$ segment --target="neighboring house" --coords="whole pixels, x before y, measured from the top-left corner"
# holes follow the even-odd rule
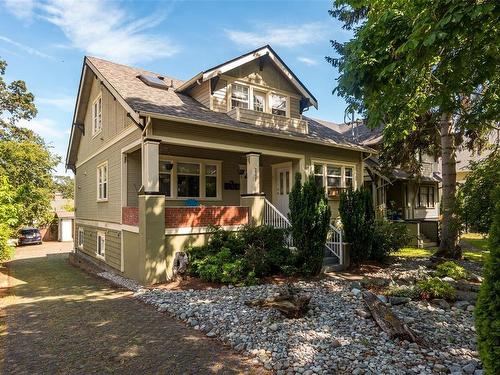
[[[372,191],[374,206],[377,215],[386,216],[394,220],[405,220],[414,239],[413,244],[417,246],[435,245],[438,240],[438,227],[440,196],[441,169],[440,160],[428,155],[421,155],[422,167],[422,172],[420,176],[413,176],[398,167],[389,172],[383,170],[376,154],[365,159],[364,186]],[[371,130],[361,123],[356,123],[352,125],[321,122],[325,125],[342,134],[351,141],[377,150],[380,146],[382,141],[382,127]]]
[[[52,222],[45,227],[41,229],[41,232],[43,241],[61,241],[68,242],[73,241],[74,235],[74,213],[70,210],[74,205],[73,199],[68,199],[63,197],[62,193],[56,192],[50,204],[54,214]]]
[[[327,189],[334,216],[338,215],[338,192],[349,186],[356,188],[363,184],[364,160],[373,153],[373,149],[352,142],[340,133],[302,114],[310,107],[318,105],[316,99],[270,47],[266,46],[204,71],[185,81],[87,56],[84,61],[66,161],[67,167],[75,172],[75,212],[77,239],[75,251],[144,283],[161,282],[171,277],[174,254],[192,245],[201,245],[207,240],[208,225],[217,225],[233,230],[246,223],[286,226],[289,195],[296,173],[315,176],[317,182]],[[329,248],[342,259],[342,246],[338,231],[332,230]]]

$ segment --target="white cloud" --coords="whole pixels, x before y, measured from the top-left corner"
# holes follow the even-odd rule
[[[165,19],[164,15],[157,15],[136,19],[129,16],[113,2],[58,0],[52,0],[42,6],[43,16],[46,20],[60,28],[69,40],[72,46],[82,50],[87,54],[94,55],[127,64],[164,57],[168,57],[176,53],[178,49],[167,38],[148,34],[144,31],[157,25]]]
[[[0,42],[4,42],[14,46],[23,51],[28,53],[29,54],[40,57],[44,58],[53,59],[53,57],[42,52],[36,49],[31,47],[15,41],[7,37],[3,36],[0,35]]]
[[[36,98],[35,101],[40,104],[43,104],[58,108],[58,109],[71,112],[74,108],[75,104],[75,98],[70,96],[63,96],[65,97],[51,98]]]
[[[32,130],[43,137],[46,140],[50,140],[50,138],[58,138],[56,139],[64,138],[66,135],[63,129],[60,129],[55,121],[47,118],[42,119],[24,120],[20,120],[16,125],[27,128]]]
[[[225,32],[228,38],[239,45],[255,47],[261,46],[267,44],[274,46],[286,47],[291,48],[320,41],[325,37],[327,29],[326,25],[319,23],[307,23],[302,25],[284,26],[262,25],[255,29],[259,31],[246,31],[225,29]]]
[[[34,0],[4,0],[3,2],[5,7],[13,14],[18,18],[30,21],[32,19],[34,14],[35,2]]]
[[[42,19],[59,27],[67,38],[71,47],[79,49],[90,55],[94,55],[126,64],[131,64],[141,61],[146,61],[171,56],[178,52],[178,47],[167,37],[148,33],[148,30],[162,23],[166,18],[169,8],[164,6],[160,12],[156,12],[150,16],[139,18],[132,14],[128,14],[117,2],[90,0],[83,1],[73,0],[46,0],[34,5],[35,17]],[[11,6],[9,10],[19,17],[23,17],[23,13],[17,12]]]
[[[318,61],[314,59],[306,57],[301,57],[303,56],[299,57],[298,56],[297,60],[309,66],[314,66],[318,64]]]

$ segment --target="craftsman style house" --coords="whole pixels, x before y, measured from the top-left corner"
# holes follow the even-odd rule
[[[174,254],[190,245],[200,245],[206,241],[208,226],[217,225],[233,230],[246,223],[287,226],[288,198],[296,173],[315,176],[317,182],[326,188],[335,217],[338,211],[339,192],[346,187],[363,185],[364,160],[374,152],[371,148],[352,142],[340,133],[302,114],[310,107],[317,107],[318,103],[311,93],[269,46],[265,46],[204,71],[185,81],[87,56],[84,61],[66,161],[67,166],[75,173],[75,252],[83,257],[90,257],[104,267],[110,267],[143,283],[157,283],[171,277]],[[342,262],[342,242],[340,233],[333,228],[327,248]]]

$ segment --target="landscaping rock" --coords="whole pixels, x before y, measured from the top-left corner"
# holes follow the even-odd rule
[[[449,310],[450,309],[450,305],[446,300],[442,299],[433,299],[431,302],[435,305],[436,305],[445,310]]]
[[[357,315],[365,319],[369,318],[371,317],[371,313],[368,311],[364,309],[356,309],[356,311]]]
[[[388,299],[389,303],[394,306],[395,305],[399,305],[409,303],[411,300],[412,299],[408,297],[404,297],[390,296]]]
[[[455,302],[454,306],[459,309],[466,309],[469,304],[469,302],[467,301],[459,301]]]
[[[462,366],[462,371],[466,373],[467,374],[473,374],[475,371],[476,367],[476,363],[472,362],[469,362],[468,364],[463,367]]]
[[[361,290],[357,288],[352,288],[351,291],[352,294],[356,296],[359,296],[361,292]]]

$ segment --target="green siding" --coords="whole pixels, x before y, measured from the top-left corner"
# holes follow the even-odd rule
[[[79,228],[83,228],[84,232],[84,243],[81,251],[90,256],[100,261],[103,260],[96,255],[97,243],[97,231],[105,233],[105,263],[110,266],[118,270],[121,270],[121,232],[119,231],[94,227],[77,223],[76,226],[76,234]]]

